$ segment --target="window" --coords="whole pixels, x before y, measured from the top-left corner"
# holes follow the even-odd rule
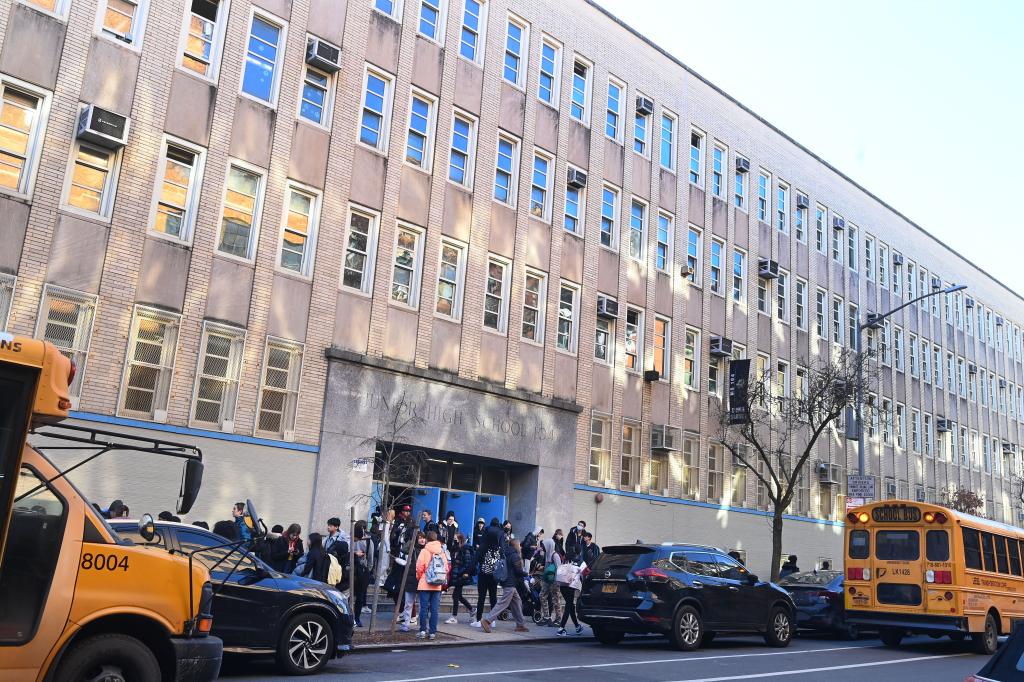
[[[818,252],[823,254],[826,253],[826,248],[825,237],[827,218],[827,209],[820,205],[816,205],[815,224],[815,245]]]
[[[640,453],[641,449],[639,439],[642,428],[640,424],[635,422],[624,419],[622,425],[622,437],[620,471],[620,486],[624,488],[631,488],[635,485],[639,487]]]
[[[391,294],[391,300],[414,308],[418,306],[419,292],[419,286],[422,272],[423,233],[417,229],[410,226],[399,224],[397,231],[393,267]]]
[[[827,292],[820,288],[816,290],[815,299],[815,333],[820,338],[824,338],[826,334],[827,319],[827,310],[826,306]]]
[[[712,195],[720,198],[724,198],[724,190],[723,183],[727,154],[726,150],[718,145],[714,145],[712,153]]]
[[[918,377],[920,373],[918,350],[918,340],[916,335],[910,334],[908,341],[907,346],[910,369],[910,373],[912,377]]]
[[[547,36],[544,36],[541,46],[540,65],[538,92],[539,99],[557,109],[559,105],[559,92],[561,64],[561,45]]]
[[[483,54],[481,26],[486,26],[486,11],[487,5],[486,0],[464,0],[464,7],[459,51],[461,56],[474,63],[481,63]]]
[[[610,449],[611,421],[609,417],[593,415],[591,420],[590,445],[589,480],[602,485],[611,478],[610,467]]]
[[[746,253],[739,249],[734,249],[733,256],[732,281],[732,296],[734,301],[741,304],[745,302],[746,294],[746,283],[745,279],[746,261]]]
[[[503,333],[507,330],[508,306],[508,294],[511,264],[506,260],[491,256],[488,260],[488,267],[485,287],[484,314],[484,327]]]
[[[65,180],[64,195],[64,205],[78,212],[109,220],[112,210],[117,183],[118,170],[120,165],[121,153],[89,144],[81,141],[76,141],[72,147],[72,156],[68,174]],[[4,158],[0,153],[0,161]]]
[[[736,159],[737,168],[734,172],[734,203],[736,207],[746,210],[747,180],[747,172],[739,170],[739,165],[741,161],[747,161],[747,166],[750,163],[743,157],[737,156]]]
[[[693,390],[699,390],[699,371],[701,346],[700,341],[700,331],[690,328],[686,328],[683,363],[683,381],[684,387]]]
[[[596,320],[595,345],[595,359],[605,364],[610,365],[614,363],[615,329],[614,321],[599,316]]]
[[[883,288],[888,288],[889,284],[888,253],[888,248],[885,244],[879,243],[877,247],[878,261],[878,283]]]
[[[663,168],[671,171],[675,171],[675,140],[676,118],[674,115],[668,112],[663,112],[661,119],[660,146],[660,163]]]
[[[98,21],[100,33],[113,38],[127,45],[136,47],[140,44],[143,35],[148,5],[147,0],[105,0],[99,7]]]
[[[784,322],[789,320],[788,280],[788,272],[780,271],[775,284],[777,315],[779,320]]]
[[[289,183],[286,195],[286,204],[285,221],[282,227],[282,237],[279,263],[280,267],[308,277],[312,274],[320,211],[320,195],[316,191]]]
[[[697,498],[699,487],[699,439],[694,435],[684,437],[682,445],[682,462],[681,479],[682,497],[691,498]]]
[[[120,414],[124,416],[161,421],[166,421],[167,406],[180,320],[180,316],[137,305],[134,312],[130,333],[120,400]]]
[[[181,59],[180,67],[211,80],[216,80],[224,38],[224,29],[227,22],[228,0],[190,0],[189,9],[186,13],[182,39]]]
[[[629,256],[638,260],[644,260],[645,254],[647,213],[648,208],[646,204],[635,198],[631,201],[629,231]]]
[[[803,280],[796,278],[794,288],[796,327],[805,331],[807,322],[806,315],[807,299],[806,301],[807,289],[807,283]]]
[[[229,168],[217,251],[245,259],[254,258],[263,194],[263,175],[248,167],[243,167],[236,162],[231,164]]]
[[[402,10],[401,0],[373,0],[373,4],[374,8],[389,17],[400,21],[401,17],[401,8]]]
[[[516,201],[518,174],[519,152],[519,144],[517,140],[499,134],[496,164],[494,198],[498,201],[514,208]]]
[[[832,342],[838,345],[842,345],[843,341],[843,303],[842,299],[834,296],[832,310]]]
[[[650,468],[649,487],[651,494],[667,495],[668,485],[668,473],[669,467],[667,454],[663,453],[652,452],[650,462]]]
[[[193,400],[192,424],[214,425],[223,431],[232,431],[245,336],[245,330],[205,321],[200,346],[200,355]]]
[[[895,435],[895,446],[901,449],[905,447],[905,406],[898,402],[895,407],[894,425]]]
[[[522,323],[522,338],[541,344],[544,344],[544,330],[546,303],[546,275],[537,271],[527,270],[525,276],[524,297]]]
[[[722,395],[722,359],[714,356],[709,356],[708,365],[708,386],[707,391],[709,396],[714,396],[721,399]]]
[[[771,313],[769,299],[770,280],[762,277],[758,277],[757,284],[757,304],[758,312],[770,316]]]
[[[67,10],[71,0],[21,0],[21,2],[61,18],[67,17]]]
[[[572,84],[572,95],[570,107],[570,116],[584,124],[589,124],[590,109],[592,65],[578,57],[574,60]]]
[[[622,96],[626,86],[610,77],[608,84],[606,112],[606,124],[605,133],[607,137],[617,142],[621,142],[622,128],[621,124],[622,112]]]
[[[899,327],[894,327],[893,330],[892,349],[894,366],[897,371],[904,371],[903,340],[903,329]]]
[[[386,152],[389,132],[388,122],[390,115],[393,82],[391,77],[367,68],[365,80],[359,138],[360,142],[380,151]]]
[[[711,252],[709,268],[710,276],[710,287],[712,292],[716,294],[723,294],[722,269],[722,258],[725,247],[723,243],[717,239],[713,239],[711,245]]]
[[[637,109],[635,114],[634,131],[634,151],[642,156],[647,157],[649,153],[648,144],[648,139],[649,115],[643,113]],[[643,97],[638,93],[637,97]]]
[[[776,367],[775,381],[772,391],[775,398],[784,399],[790,397],[789,363],[783,361],[779,361]]]
[[[702,259],[702,236],[700,231],[691,225],[688,229],[687,236],[687,265],[688,271],[687,278],[692,283],[699,286],[702,282],[700,274],[700,266]]]
[[[931,383],[931,356],[930,345],[927,341],[922,339],[920,344],[921,356],[921,370],[922,380],[927,383]]]
[[[436,302],[435,307],[435,313],[458,320],[461,318],[462,290],[464,280],[465,258],[465,245],[443,238],[440,248]]]
[[[912,450],[916,453],[920,453],[922,445],[921,434],[921,415],[920,411],[916,409],[912,409],[911,414],[911,442]]]
[[[333,94],[333,77],[329,74],[319,70],[307,64],[304,68],[301,96],[300,101],[299,116],[320,126],[329,127]]]
[[[347,235],[342,277],[343,286],[365,293],[372,291],[373,269],[378,231],[379,218],[377,214],[350,208],[348,222],[349,227]]]
[[[618,206],[619,194],[618,190],[607,185],[604,185],[602,191],[601,220],[601,244],[607,247],[614,248],[618,238],[618,227]]]
[[[21,89],[6,78],[0,78],[0,92],[2,96],[0,103],[0,187],[13,193],[25,196],[30,195],[39,154],[49,105],[49,96],[30,88]]]
[[[842,246],[843,241],[842,236],[842,230],[836,227],[833,227],[832,232],[831,253],[833,261],[840,263],[844,262]]]
[[[550,204],[549,200],[550,190],[550,169],[553,160],[548,156],[539,152],[535,152],[533,162],[532,185],[531,190],[530,211],[533,216],[546,222],[550,221]]]
[[[644,336],[643,311],[633,308],[627,308],[625,332],[625,346],[626,368],[637,372],[642,370]]]
[[[526,70],[524,62],[524,45],[529,45],[528,34],[528,25],[523,21],[509,14],[507,21],[505,49],[503,67],[503,78],[516,87],[522,88]]]
[[[257,416],[256,433],[260,435],[291,440],[293,436],[302,363],[303,349],[302,345],[268,336],[263,364],[264,368]]]
[[[473,185],[473,178],[477,124],[477,120],[462,112],[456,110],[453,114],[451,144],[450,148],[448,178],[458,184],[471,189]]]
[[[585,189],[576,185],[567,183],[565,196],[564,227],[568,232],[578,235],[583,235],[583,220],[586,212],[585,201]],[[571,173],[576,170],[570,167],[569,172]]]
[[[429,172],[431,166],[435,116],[434,111],[434,100],[423,93],[414,90],[410,102],[410,106],[405,161],[414,166]]]
[[[285,43],[285,26],[273,20],[267,15],[254,12],[252,16],[241,86],[243,93],[274,106],[276,101],[280,78],[279,59],[281,48]]]
[[[660,211],[658,216],[657,239],[656,267],[662,271],[667,272],[672,262],[672,243],[674,232],[674,217],[670,214]]]
[[[668,380],[670,377],[671,320],[656,315],[654,327],[654,341],[653,345],[654,357],[654,369],[658,371],[659,375],[662,380]]]
[[[794,230],[795,236],[797,240],[803,243],[806,242],[806,233],[807,213],[808,209],[805,207],[798,206],[795,211]]]
[[[853,224],[847,226],[847,265],[852,271],[857,271],[858,267],[858,230]]]
[[[758,182],[758,219],[762,222],[768,223],[770,220],[768,213],[769,194],[771,182],[770,176],[763,171],[759,173]]]
[[[194,228],[202,175],[206,151],[176,140],[165,139],[158,168],[162,168],[162,172],[158,172],[152,222],[152,231],[186,242],[191,240]]]
[[[0,273],[0,332],[8,330],[9,316],[16,283],[16,278],[13,274],[5,273]]]
[[[708,459],[707,500],[709,502],[716,503],[722,501],[724,478],[724,448],[719,445],[709,445]]]
[[[696,129],[691,129],[690,148],[689,173],[690,182],[698,185],[703,186],[704,150],[705,138],[703,133]]]
[[[902,296],[902,282],[903,278],[902,271],[902,262],[903,258],[901,254],[893,251],[892,278],[892,283],[891,287],[894,295],[898,296]],[[962,321],[960,314],[962,310],[958,305],[957,309],[958,319],[958,328],[962,329]],[[960,300],[959,292],[956,296],[959,304]]]
[[[937,346],[933,346],[933,355],[934,379],[934,383],[937,388],[942,388],[943,386],[941,349]]]
[[[96,297],[79,292],[50,285],[45,285],[35,335],[55,345],[61,353],[74,362],[77,368],[76,376],[69,390],[70,396],[76,401],[80,395],[85,372],[95,313]]]
[[[755,380],[765,387],[765,391],[762,392],[758,402],[761,408],[766,408],[765,394],[770,392],[770,379],[769,358],[766,354],[758,353],[756,359]]]
[[[577,329],[579,306],[579,287],[563,281],[560,286],[559,298],[558,325],[556,344],[557,348],[574,354],[577,349]]]
[[[933,443],[934,433],[932,429],[932,420],[931,416],[927,414],[923,416],[923,425],[922,429],[923,435],[923,450],[925,455],[929,457],[933,457]]]
[[[874,281],[875,275],[874,238],[865,235],[864,250],[865,274],[868,281]]]
[[[788,233],[789,227],[788,217],[789,213],[789,187],[780,183],[776,190],[776,229],[784,233]]]
[[[917,289],[916,284],[917,280],[916,271],[916,265],[908,260],[906,268],[906,293],[908,299],[913,299],[917,297]],[[972,333],[972,327],[971,323],[972,319],[970,315],[968,315],[968,333]]]
[[[418,28],[419,34],[435,42],[443,43],[444,18],[446,14],[446,9],[441,0],[421,0],[419,14],[419,23]]]

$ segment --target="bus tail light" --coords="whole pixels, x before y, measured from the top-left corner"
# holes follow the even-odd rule
[[[952,584],[952,572],[945,570],[927,570],[925,576],[926,583],[939,584]]]
[[[929,511],[924,513],[923,518],[926,523],[931,523],[944,524],[948,519],[947,515],[942,512],[933,512]]]
[[[863,512],[850,512],[847,516],[847,520],[852,524],[856,524],[858,523],[863,524],[867,523],[870,519],[870,515],[866,512],[862,511]]]
[[[847,568],[847,580],[867,581],[870,580],[871,573],[869,568]]]

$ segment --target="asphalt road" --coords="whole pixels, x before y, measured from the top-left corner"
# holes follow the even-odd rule
[[[843,682],[849,681],[958,682],[981,667],[986,659],[947,639],[918,638],[906,640],[899,649],[886,649],[876,639],[847,642],[824,639],[796,639],[788,649],[766,648],[759,638],[738,637],[717,640],[708,647],[692,653],[677,652],[659,639],[628,640],[615,648],[584,640],[524,644],[435,647],[355,653],[331,664],[322,675],[302,679],[389,682],[414,682],[440,680],[455,682],[500,682],[549,681],[554,679],[621,680],[660,682],[723,682],[737,680],[781,680]],[[280,680],[272,662],[228,661],[220,678],[240,681]]]

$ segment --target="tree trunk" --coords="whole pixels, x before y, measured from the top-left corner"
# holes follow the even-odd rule
[[[772,541],[771,574],[771,581],[776,583],[779,579],[779,575],[781,567],[783,525],[783,510],[781,505],[776,505],[773,510],[772,525]]]

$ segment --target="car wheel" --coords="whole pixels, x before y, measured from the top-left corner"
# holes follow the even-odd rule
[[[704,629],[701,617],[698,611],[690,606],[681,606],[673,620],[673,626],[670,636],[672,644],[678,649],[684,651],[694,651],[700,646],[704,633]]]
[[[976,652],[985,655],[990,656],[995,653],[998,646],[998,628],[996,622],[991,613],[988,613],[985,620],[984,631],[980,633],[971,633],[972,641]]]
[[[770,646],[784,648],[790,644],[793,634],[793,627],[790,613],[785,607],[777,606],[770,611],[765,636],[766,643]]]
[[[598,627],[599,628],[591,628],[596,639],[602,644],[611,646],[619,644],[624,639],[625,633],[620,631],[610,630]]]
[[[706,646],[713,642],[716,636],[716,632],[712,631],[706,631],[703,636],[701,642],[701,646]]]
[[[899,629],[885,628],[880,631],[879,636],[884,645],[891,648],[898,647],[905,635],[904,631]]]
[[[334,645],[334,633],[327,621],[321,616],[315,613],[302,613],[289,620],[282,633],[278,648],[277,658],[279,666],[286,675],[307,675],[319,672],[326,666],[332,657]]]
[[[858,640],[860,637],[860,629],[858,625],[853,623],[843,623],[839,629],[839,634],[842,639],[850,641]]]
[[[127,682],[159,680],[161,676],[160,667],[152,651],[138,639],[129,636],[117,634],[101,634],[89,637],[74,645],[61,662],[56,679],[72,682],[90,682],[96,680]]]

